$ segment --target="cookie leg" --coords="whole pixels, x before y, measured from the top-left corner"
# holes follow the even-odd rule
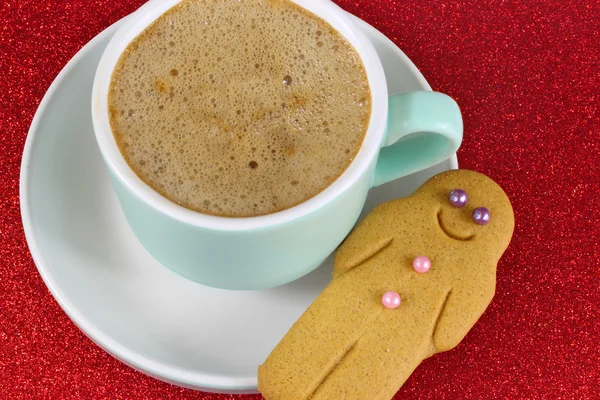
[[[376,302],[364,300],[364,289],[352,283],[345,285],[343,277],[331,284],[305,312],[284,337],[268,357],[264,364],[259,367],[258,376],[259,389],[266,400],[304,400],[310,398],[340,360],[344,358],[348,352],[383,310]],[[340,301],[340,283],[344,286],[344,301]],[[329,399],[338,399],[335,395]]]
[[[393,311],[381,314],[370,330],[363,335],[345,357],[327,377],[315,392],[311,400],[390,400],[414,370],[426,356],[431,340],[430,333],[425,329],[419,329],[418,321],[410,321],[411,317],[402,319],[404,323],[397,321]]]

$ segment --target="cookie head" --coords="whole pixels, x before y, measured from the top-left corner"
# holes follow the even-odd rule
[[[397,252],[408,252],[407,258],[411,259],[419,255],[432,256],[431,247],[438,249],[437,256],[439,261],[440,254],[467,254],[475,264],[494,266],[510,242],[514,226],[514,218],[510,201],[502,189],[493,180],[477,172],[466,170],[453,170],[436,175],[423,184],[413,195],[384,203],[375,208],[367,218],[359,224],[339,248],[334,262],[334,278],[358,266],[386,249],[390,249],[390,263]],[[422,269],[418,267],[414,270],[420,273]]]
[[[435,176],[425,183],[415,195],[419,198],[426,198],[434,215],[432,222],[440,235],[452,241],[468,243],[479,246],[493,243],[503,251],[506,247],[511,238],[514,226],[514,217],[512,208],[509,200],[502,188],[489,178],[477,172],[466,170],[452,170]]]

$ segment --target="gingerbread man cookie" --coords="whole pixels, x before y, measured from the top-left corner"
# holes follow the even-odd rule
[[[390,400],[421,361],[436,353],[452,349],[461,341],[483,313],[494,295],[497,263],[510,242],[514,226],[513,210],[506,194],[494,181],[479,173],[466,170],[454,170],[439,174],[426,182],[411,196],[381,204],[366,217],[346,239],[336,254],[332,281],[294,325],[259,368],[258,375],[259,389],[267,400]]]

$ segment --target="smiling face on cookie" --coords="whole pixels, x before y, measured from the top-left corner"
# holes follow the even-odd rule
[[[428,205],[431,223],[436,229],[440,236],[458,242],[464,242],[479,246],[484,246],[489,242],[509,242],[514,226],[514,218],[512,208],[508,198],[502,189],[493,181],[487,177],[476,172],[465,170],[456,170],[440,174],[433,178],[423,185],[415,195],[415,199],[424,200]]]

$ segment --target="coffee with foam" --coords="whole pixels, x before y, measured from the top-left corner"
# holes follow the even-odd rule
[[[367,129],[371,112],[371,96],[364,67],[357,52],[348,41],[323,20],[287,0],[184,0],[159,18],[130,44],[121,57],[112,77],[108,100],[111,126],[120,151],[134,172],[150,187],[177,204],[202,213],[230,217],[247,217],[269,214],[295,206],[313,197],[325,189],[345,171],[358,152]]]

